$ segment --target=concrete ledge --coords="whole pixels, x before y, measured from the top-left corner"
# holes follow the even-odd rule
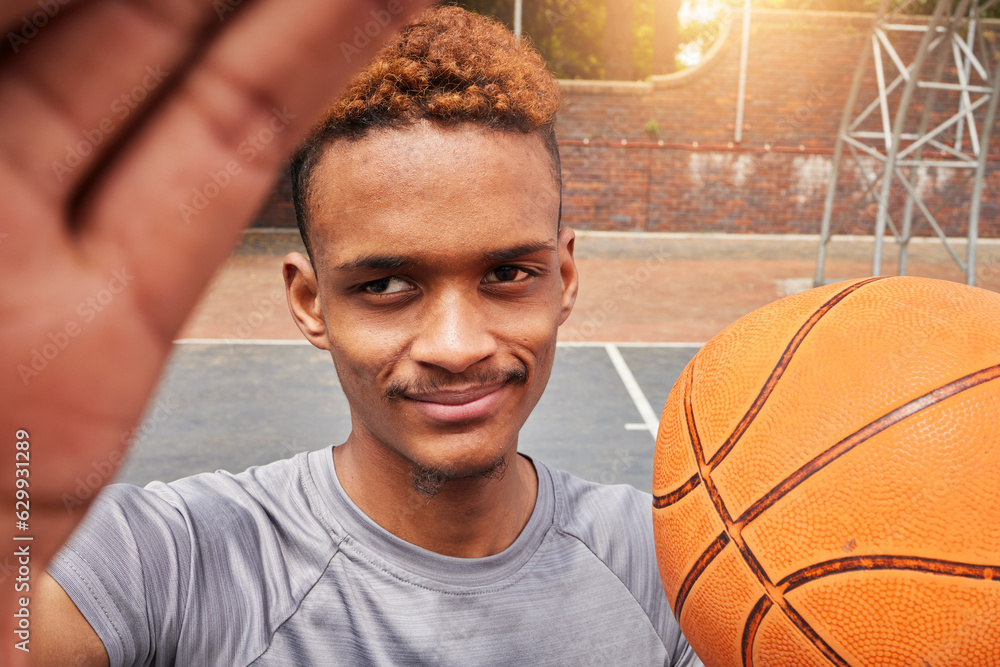
[[[577,231],[576,258],[633,259],[660,257],[670,260],[740,261],[795,261],[808,263],[813,271],[818,257],[819,234],[760,234],[620,232]],[[844,236],[834,236],[827,248],[827,263],[855,262],[870,266],[874,247],[874,236]],[[912,240],[907,254],[910,265],[956,266],[938,238],[919,237]],[[977,245],[980,268],[1000,263],[1000,239],[979,239]],[[899,247],[888,238],[883,246],[883,271],[887,274],[895,274]],[[967,243],[965,238],[950,238],[949,242],[958,254],[964,258]]]
[[[570,94],[576,93],[583,94],[608,94],[631,95],[644,95],[652,91],[652,84],[646,81],[631,81],[576,79],[561,79],[557,81],[564,94]]]

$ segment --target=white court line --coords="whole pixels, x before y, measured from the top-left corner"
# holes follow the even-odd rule
[[[606,343],[605,348],[624,385],[642,418],[646,428],[655,439],[658,429],[659,421],[656,415],[616,345],[611,343]]]
[[[312,345],[304,339],[245,339],[203,338],[187,338],[172,341],[176,344],[229,345]],[[611,342],[561,341],[557,343],[557,347],[606,347],[610,345],[617,347],[666,348],[673,348],[702,347],[706,343],[700,342]]]

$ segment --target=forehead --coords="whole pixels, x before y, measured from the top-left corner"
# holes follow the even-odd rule
[[[321,264],[340,264],[358,255],[405,251],[410,255],[421,255],[429,261],[456,261],[464,253],[477,254],[530,241],[555,241],[560,191],[554,178],[551,158],[540,135],[492,131],[472,124],[446,129],[424,122],[409,128],[385,130],[359,140],[340,140],[328,146],[313,171],[310,181],[310,229],[314,254]]]

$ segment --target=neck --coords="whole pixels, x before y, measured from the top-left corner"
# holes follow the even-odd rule
[[[412,484],[412,464],[379,448],[365,447],[350,439],[346,443],[333,449],[336,473],[341,485],[353,502],[375,522],[398,537],[422,548],[444,555],[469,558],[483,557],[499,553],[511,545],[526,525],[534,508],[537,492],[537,478],[532,462],[516,453],[516,446],[509,449],[503,474],[495,477],[476,477],[444,481],[434,495],[428,496],[417,491]]]

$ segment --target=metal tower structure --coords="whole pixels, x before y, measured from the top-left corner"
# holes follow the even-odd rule
[[[976,243],[989,139],[996,117],[1000,86],[995,57],[983,36],[981,17],[1000,0],[938,0],[930,20],[916,22],[906,13],[917,0],[909,0],[889,11],[890,0],[883,0],[870,32],[870,44],[861,53],[841,120],[824,209],[815,285],[823,285],[827,246],[846,221],[866,226],[873,222],[874,244],[872,275],[881,275],[883,247],[888,227],[899,246],[899,275],[905,274],[908,245],[917,226],[926,221],[966,276],[966,283],[975,285]],[[967,249],[964,261],[948,241],[936,216],[972,182],[967,225]],[[833,213],[845,146],[865,187],[861,196],[835,223]],[[929,168],[953,170],[952,184],[932,212],[919,184]],[[899,38],[906,33],[923,33],[907,65],[899,52],[907,41]],[[874,98],[858,113],[856,106],[863,93]],[[875,91],[861,91],[865,80],[870,80],[874,68]],[[875,208],[874,221],[866,209]]]

